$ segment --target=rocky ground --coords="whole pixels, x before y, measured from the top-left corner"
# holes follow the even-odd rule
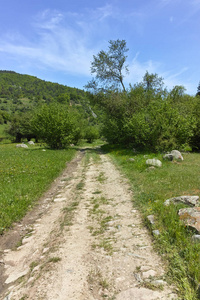
[[[133,206],[133,195],[127,182],[112,163],[107,155],[99,153],[99,161],[94,160],[92,154],[89,160],[84,159],[86,150],[82,150],[77,156],[67,167],[61,176],[53,183],[51,188],[45,194],[35,209],[27,214],[20,224],[16,224],[13,230],[3,236],[0,241],[1,245],[0,270],[2,274],[0,283],[1,295],[0,299],[7,300],[21,300],[25,299],[36,300],[44,299],[49,300],[89,300],[100,299],[133,300],[177,299],[174,290],[166,283],[165,271],[160,258],[153,250],[151,237],[142,223],[139,213]]]

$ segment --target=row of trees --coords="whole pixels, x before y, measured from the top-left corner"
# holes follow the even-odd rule
[[[101,114],[102,118],[102,133],[110,143],[117,143],[126,146],[131,146],[150,149],[153,151],[158,151],[169,150],[173,148],[196,149],[200,149],[200,96],[193,97],[186,94],[184,86],[175,86],[170,92],[165,88],[163,79],[156,74],[149,74],[147,71],[142,82],[138,83],[126,90],[124,86],[123,79],[128,70],[128,66],[125,66],[127,49],[125,40],[118,41],[110,41],[108,51],[100,51],[93,59],[91,67],[91,73],[97,75],[87,85],[88,90],[92,92],[91,98],[94,105],[104,110],[104,114]]]
[[[99,136],[98,129],[95,118],[91,109],[86,92],[82,90],[65,86],[55,83],[45,81],[33,76],[20,74],[10,71],[0,71],[0,124],[7,124],[7,132],[11,136],[13,141],[18,142],[33,138],[37,140],[45,142],[52,148],[63,148],[70,144],[76,144],[80,138],[85,138],[90,142]]]
[[[110,41],[108,51],[101,51],[94,57],[91,67],[91,73],[96,76],[87,84],[88,93],[83,92],[85,100],[80,103],[76,102],[72,105],[72,95],[63,90],[63,86],[58,87],[56,94],[52,93],[52,101],[40,101],[31,108],[28,113],[15,114],[11,119],[9,133],[14,136],[16,141],[20,141],[23,136],[29,138],[34,136],[41,140],[46,142],[51,148],[62,148],[71,143],[76,144],[80,138],[86,137],[90,141],[98,137],[97,120],[101,128],[101,134],[106,138],[108,142],[143,148],[147,148],[153,151],[158,151],[169,150],[173,148],[194,149],[200,149],[200,100],[199,91],[195,97],[187,95],[183,86],[175,86],[170,92],[165,88],[163,79],[156,74],[149,74],[147,71],[144,76],[143,81],[125,89],[123,80],[125,75],[128,71],[128,67],[126,61],[128,51],[125,40],[118,40],[116,41]],[[45,88],[41,86],[41,81],[36,78],[31,78],[31,85],[35,79],[36,89],[34,92],[38,91],[38,85],[45,91],[47,82],[44,82]],[[22,89],[10,78],[12,85],[12,89]],[[26,86],[27,75],[22,75],[18,77],[23,76],[24,87]],[[5,76],[13,76],[16,74],[3,74]],[[53,83],[48,87],[57,88]],[[0,73],[0,88],[2,78]],[[23,88],[23,92],[27,90]]]
[[[32,111],[26,113],[20,114],[15,114],[12,118],[8,128],[6,132],[13,137],[13,141],[20,142],[24,139],[29,140],[33,138],[37,141],[41,141],[46,143],[50,147],[54,149],[59,149],[67,147],[70,144],[77,144],[80,139],[86,139],[90,142],[99,137],[99,132],[97,126],[92,126],[88,121],[83,114],[82,114],[75,108],[68,105],[57,103],[44,104],[36,108]]]
[[[131,146],[142,148],[147,148],[153,151],[167,151],[173,148],[186,149],[190,147],[195,150],[200,149],[200,97],[193,97],[183,93],[183,88],[177,86],[170,92],[156,92],[154,88],[147,90],[144,81],[130,88],[129,92],[119,92],[99,93],[92,96],[92,100],[96,105],[100,105],[104,110],[104,114],[102,114],[102,125],[101,127],[102,133],[110,143],[121,144],[125,146]]]

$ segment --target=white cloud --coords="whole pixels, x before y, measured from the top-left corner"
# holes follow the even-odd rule
[[[98,16],[99,20],[101,21],[108,17],[112,16],[113,15],[114,15],[113,7],[111,5],[107,4],[106,6],[98,8],[96,11],[95,15]]]
[[[35,25],[36,24],[39,27],[46,29],[52,29],[56,27],[62,21],[64,16],[60,12],[56,11],[52,11],[48,9],[44,11],[39,13],[38,14],[35,19],[36,21]]]
[[[160,63],[158,62],[153,62],[152,60],[148,60],[144,62],[140,62],[138,58],[139,58],[139,52],[137,52],[134,58],[129,64],[129,75],[125,77],[125,81],[127,84],[130,83],[133,85],[136,83],[137,83],[141,82],[147,70],[150,73],[157,73],[158,70],[160,66]],[[159,73],[158,75],[160,76]]]
[[[147,9],[143,10],[134,10],[122,13],[111,5],[106,5],[93,10],[87,10],[87,14],[46,10],[38,14],[34,19],[34,23],[32,23],[32,32],[23,36],[22,33],[11,32],[5,33],[3,37],[0,37],[0,52],[14,61],[19,65],[26,65],[49,71],[60,71],[71,75],[90,76],[90,68],[92,59],[94,54],[107,47],[107,40],[114,38],[112,34],[113,29],[110,22],[111,17],[117,19],[117,25],[126,22],[133,33],[132,36],[136,33],[143,34],[145,22],[148,16]],[[164,67],[162,62],[147,59],[142,61],[138,52],[132,61],[129,62],[129,66],[130,74],[124,78],[127,87],[129,83],[134,84],[141,81],[146,71],[150,73],[156,73],[164,78],[165,83],[170,89],[175,85],[184,85],[188,88],[189,84],[180,79],[187,70],[186,68],[179,71],[175,71],[163,72]],[[163,5],[168,5],[174,1],[181,1],[179,0],[165,0],[161,1]],[[200,4],[200,0],[193,0],[193,3]],[[170,22],[173,22],[173,17],[169,15]],[[133,48],[135,46],[133,41]]]
[[[169,70],[164,72],[163,70],[164,64],[158,61],[149,60],[141,62],[139,59],[139,52],[137,52],[134,58],[129,64],[129,71],[130,71],[128,76],[126,75],[124,79],[126,86],[130,85],[128,84],[134,85],[134,84],[142,82],[144,76],[147,70],[150,74],[155,74],[155,73],[160,77],[162,77],[164,82],[164,86],[166,86],[168,90],[172,89],[174,86],[179,85],[183,85],[186,89],[188,94],[193,94],[196,89],[195,84],[188,79],[184,79],[185,77],[185,73],[189,70],[188,67],[185,67],[177,71],[178,70]]]
[[[99,24],[100,22],[104,23],[107,18],[114,14],[114,12],[111,5],[105,5],[94,10],[85,15],[76,13],[66,12],[62,12],[55,10],[45,10],[39,13],[33,18],[32,27],[32,32],[30,32],[30,36],[25,36],[11,32],[3,37],[1,38],[1,43],[0,52],[7,53],[18,62],[21,61],[29,65],[31,64],[42,69],[46,68],[56,71],[64,71],[74,75],[76,74],[86,76],[90,76],[90,68],[93,55],[99,51],[98,45],[106,42],[104,40],[97,41],[96,46],[95,44],[91,45],[91,37],[102,28]]]
[[[19,35],[17,40],[13,40],[7,36],[2,39],[0,51],[12,55],[18,60],[28,61],[35,65],[40,66],[40,68],[47,68],[54,69],[54,71],[65,71],[74,74],[86,75],[87,77],[90,73],[90,63],[93,54],[93,50],[87,47],[87,35],[84,31],[84,27],[78,29],[74,29],[65,22],[61,25],[61,21],[65,21],[62,13],[47,10],[37,15],[37,16],[33,25],[34,32],[37,36],[37,43],[31,42],[31,38],[27,40]]]

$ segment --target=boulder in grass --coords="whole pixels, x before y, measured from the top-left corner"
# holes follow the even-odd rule
[[[25,144],[17,144],[16,147],[18,148],[22,147],[20,148],[27,148],[29,147]]]
[[[179,196],[181,197],[176,197],[168,199],[163,203],[165,204],[163,205],[168,206],[172,203],[174,204],[181,203],[191,206],[198,206],[199,204],[199,196]]]
[[[200,243],[200,235],[198,234],[196,234],[192,236],[192,241],[196,243]]]
[[[151,166],[160,167],[162,166],[162,162],[159,160],[155,158],[151,159],[146,160],[146,164]]]
[[[153,230],[152,232],[154,236],[159,236],[160,235],[160,231],[158,230]]]
[[[133,158],[128,158],[128,161],[133,162],[135,162],[135,159]]]
[[[194,229],[199,233],[200,233],[200,207],[195,207],[191,208],[186,208],[180,209],[178,213],[180,217],[180,218],[184,223],[185,225]]]
[[[29,141],[28,143],[29,145],[33,145],[36,144],[32,141]]]
[[[178,160],[178,159],[183,161],[183,157],[181,153],[179,152],[181,151],[176,150],[172,150],[170,154],[173,155],[173,158]]]
[[[151,225],[154,225],[155,224],[155,220],[154,215],[148,215],[147,218]]]

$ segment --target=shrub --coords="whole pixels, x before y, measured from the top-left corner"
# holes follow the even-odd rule
[[[38,109],[36,111],[32,120],[32,127],[35,134],[42,140],[48,144],[51,148],[55,149],[59,149],[63,148],[79,139],[80,130],[77,124],[77,114],[72,111],[66,106],[53,103],[49,105],[44,105]]]
[[[99,138],[99,131],[97,127],[92,126],[88,126],[85,131],[85,136],[84,136],[88,143],[92,143],[94,140]]]

